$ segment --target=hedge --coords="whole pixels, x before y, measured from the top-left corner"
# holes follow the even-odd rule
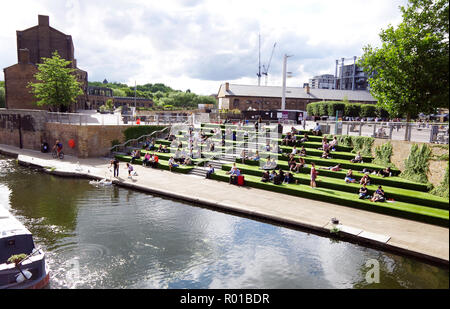
[[[133,139],[136,139],[142,136],[151,134],[152,133],[156,131],[160,131],[168,126],[164,126],[144,125],[136,125],[138,126],[133,126],[126,129],[123,132],[126,141]]]

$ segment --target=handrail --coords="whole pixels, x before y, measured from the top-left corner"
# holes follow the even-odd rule
[[[149,138],[156,134],[162,133],[169,128],[172,129],[172,126],[167,126],[161,130],[152,132],[152,133],[141,136],[135,139],[131,139],[121,144],[115,145],[109,149],[110,153],[112,153],[115,148],[124,147],[128,144],[132,142],[138,142],[142,139],[145,138]],[[186,122],[181,125],[189,125],[189,120],[186,121]]]
[[[128,144],[132,142],[140,142],[138,141],[145,137],[148,138],[152,136],[157,133],[161,133],[171,127],[169,125],[161,130],[157,131],[153,131],[152,133],[141,136],[135,139],[131,139],[121,144],[115,145],[109,149],[111,154],[111,151],[112,153],[114,149],[118,147],[124,147]]]

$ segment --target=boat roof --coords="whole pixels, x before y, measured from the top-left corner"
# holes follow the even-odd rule
[[[6,209],[2,207],[0,207],[0,239],[3,238],[10,237],[16,235],[27,235],[27,234],[31,235],[31,232],[18,220]]]

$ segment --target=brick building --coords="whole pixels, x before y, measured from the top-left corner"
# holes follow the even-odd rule
[[[282,86],[264,86],[238,85],[226,83],[221,85],[218,94],[218,103],[219,109],[224,109],[228,110],[239,109],[240,111],[257,110],[277,110],[281,109]],[[370,103],[374,104],[377,102],[368,91],[337,90],[331,89],[311,89],[307,83],[304,88],[296,87],[286,87],[286,101],[285,110],[298,110],[305,111],[308,103],[320,101],[344,101],[346,98],[349,102],[360,103]]]
[[[73,111],[86,108],[87,98],[87,84],[88,76],[87,72],[77,68],[77,63],[74,57],[74,47],[72,37],[49,26],[49,16],[38,15],[38,25],[25,30],[16,32],[17,40],[17,47],[18,63],[4,69],[5,85],[6,108],[11,109],[48,109],[45,107],[39,107],[35,104],[36,100],[30,92],[30,88],[27,88],[28,82],[35,81],[33,76],[37,71],[37,64],[42,63],[42,57],[50,58],[53,52],[57,51],[61,57],[71,62],[71,67],[76,69],[75,73],[79,82],[81,82],[84,94],[78,97],[78,101],[69,108]]]

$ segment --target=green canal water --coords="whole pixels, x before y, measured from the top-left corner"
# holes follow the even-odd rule
[[[100,188],[90,185],[88,180],[61,178],[18,166],[14,161],[0,156],[0,206],[8,209],[33,233],[36,245],[46,251],[51,274],[50,288],[250,288],[278,289],[285,288],[449,288],[449,271],[412,259],[329,238],[203,208],[181,202],[113,186]],[[367,283],[366,275],[376,268],[367,261],[375,261],[379,266],[379,283]]]

